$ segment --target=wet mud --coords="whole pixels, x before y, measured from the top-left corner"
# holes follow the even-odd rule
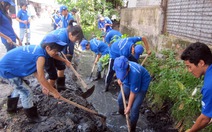
[[[38,113],[42,116],[46,117],[46,120],[40,123],[29,124],[26,116],[23,110],[19,110],[16,114],[8,114],[6,111],[7,107],[6,102],[6,98],[0,105],[0,111],[1,109],[0,118],[0,131],[5,132],[22,132],[20,131],[29,132],[64,132],[62,131],[71,132],[127,132],[127,126],[125,117],[120,115],[112,115],[112,113],[118,110],[117,97],[120,89],[117,83],[113,82],[110,87],[108,92],[102,92],[104,89],[104,78],[106,73],[102,72],[102,79],[95,81],[89,78],[91,71],[94,58],[93,54],[86,52],[81,52],[80,63],[78,67],[78,72],[82,75],[82,79],[86,82],[89,87],[95,84],[95,89],[93,94],[89,98],[85,99],[80,96],[83,92],[82,87],[79,82],[80,81],[73,80],[72,76],[73,74],[70,69],[66,69],[66,86],[69,88],[64,91],[60,92],[63,97],[97,112],[107,117],[106,121],[102,120],[102,118],[65,102],[43,94],[40,86],[36,79],[32,76],[27,77],[30,87],[33,91],[34,104],[38,107]],[[157,113],[153,113],[146,102],[144,102],[140,110],[140,116],[137,124],[136,131],[139,132],[178,132],[172,127],[173,123],[168,113],[167,108]],[[8,86],[7,81],[1,81],[1,85]],[[94,79],[96,71],[94,71],[93,77]]]
[[[96,132],[94,131],[100,132],[106,130],[105,122],[99,117],[74,106],[63,101],[57,100],[53,97],[42,94],[41,88],[36,79],[32,75],[26,80],[29,80],[29,86],[33,91],[34,97],[33,95],[34,100],[33,100],[38,109],[38,113],[42,116],[46,117],[46,120],[40,123],[30,124],[27,119],[22,109],[15,114],[8,114],[6,111],[7,105],[5,100],[1,107],[0,126],[0,131],[7,131],[18,132],[22,131],[29,132],[42,132],[53,131],[57,132],[61,131],[80,132]],[[75,82],[67,75],[66,81],[67,82],[66,86],[69,88],[61,92],[61,95],[67,99],[68,99],[79,104],[95,111],[94,107],[84,99],[81,97],[82,91],[79,85]]]

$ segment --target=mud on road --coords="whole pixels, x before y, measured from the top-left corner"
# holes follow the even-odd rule
[[[32,124],[29,124],[26,116],[23,110],[18,111],[16,114],[8,114],[6,110],[7,109],[6,100],[7,94],[8,96],[13,89],[8,85],[7,81],[3,80],[0,83],[1,89],[5,91],[3,95],[1,93],[0,114],[0,131],[5,132],[18,132],[22,131],[27,132],[48,132],[46,131],[59,132],[63,131],[70,132],[104,132],[102,131],[111,132],[127,132],[126,118],[120,115],[118,116],[111,115],[112,112],[117,111],[118,107],[117,100],[117,96],[120,89],[116,83],[113,83],[110,87],[109,92],[105,93],[101,91],[104,89],[104,79],[97,81],[92,81],[88,80],[92,67],[92,63],[94,60],[94,56],[88,52],[89,53],[82,53],[81,56],[80,64],[78,67],[78,72],[82,75],[82,79],[85,80],[88,85],[89,86],[95,83],[96,87],[94,93],[88,99],[84,99],[80,96],[82,93],[82,87],[79,82],[72,79],[72,73],[70,69],[66,69],[66,86],[69,88],[64,91],[60,92],[62,96],[70,100],[95,111],[106,116],[107,117],[106,122],[102,122],[102,118],[78,108],[65,102],[56,99],[50,96],[46,96],[41,92],[41,88],[38,82],[33,76],[29,76],[28,78],[30,85],[29,85],[33,92],[34,96],[34,103],[38,109],[38,113],[42,116],[48,117],[44,122]],[[139,132],[178,132],[172,126],[172,122],[166,111],[162,111],[159,113],[153,113],[146,103],[144,102],[140,110],[141,112],[138,122],[136,130]],[[94,71],[93,77],[95,77],[95,73]]]

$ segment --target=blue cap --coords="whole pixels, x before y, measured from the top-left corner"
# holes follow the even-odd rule
[[[64,11],[62,10],[67,10],[67,6],[62,5],[61,7],[60,5],[60,12]]]
[[[68,44],[66,43],[61,41],[58,36],[57,36],[53,34],[47,34],[43,40],[42,43],[55,43],[59,45],[64,46]]]
[[[84,39],[85,40],[82,40],[80,44],[82,49],[83,50],[87,49],[86,48],[87,43],[88,45],[88,41]]]
[[[135,56],[134,57],[138,60],[140,55],[144,52],[144,50],[143,46],[139,45],[136,45],[135,48]]]
[[[11,6],[15,6],[15,3],[11,0],[0,0],[0,2],[3,1],[4,2],[8,2]]]
[[[117,78],[121,80],[122,81],[123,81],[126,75],[127,71],[127,70],[129,63],[127,58],[123,56],[121,56],[119,57],[114,60],[114,64],[113,69],[116,73]]]

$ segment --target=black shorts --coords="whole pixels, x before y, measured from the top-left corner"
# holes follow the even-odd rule
[[[58,78],[57,74],[57,70],[65,70],[66,67],[64,62],[54,59],[50,57],[46,59],[45,64],[45,69],[49,76],[48,79],[55,80]]]

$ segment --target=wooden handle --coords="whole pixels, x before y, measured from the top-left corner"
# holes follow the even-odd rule
[[[148,53],[142,62],[141,64],[143,67],[143,65],[148,57],[149,56]]]
[[[70,65],[70,69],[72,70],[79,80],[82,85],[85,89],[89,89],[87,87],[87,84],[83,81],[81,77],[77,76],[79,75],[72,65]],[[63,52],[61,52],[62,56],[67,60],[68,60],[66,56],[65,56]]]
[[[94,63],[92,69],[91,73],[93,73],[95,66],[95,65]]]
[[[106,119],[106,117],[105,116],[100,114],[93,110],[89,109],[88,108],[78,104],[63,97],[60,97],[60,100],[64,101],[72,105],[84,110],[88,112],[103,118]]]
[[[125,110],[126,108],[126,102],[124,93],[123,86],[121,84],[121,89],[122,97]],[[128,128],[128,132],[132,131],[131,130],[130,127],[129,114],[127,114],[125,115]]]

